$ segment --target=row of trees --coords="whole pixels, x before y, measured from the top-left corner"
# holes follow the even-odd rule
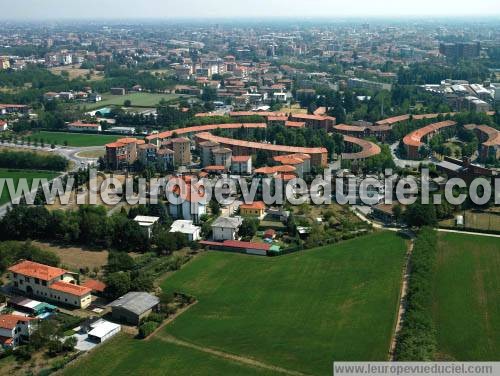
[[[414,243],[413,253],[411,259],[409,283],[405,314],[403,320],[403,325],[397,339],[397,344],[395,352],[395,359],[399,361],[433,361],[436,350],[436,340],[435,329],[432,316],[432,283],[435,271],[435,267],[437,250],[437,238],[435,230],[427,227],[421,229]]]
[[[67,169],[68,165],[68,160],[62,156],[56,155],[47,155],[31,152],[20,151],[0,150],[0,168],[21,169],[47,170],[54,171],[63,171]]]

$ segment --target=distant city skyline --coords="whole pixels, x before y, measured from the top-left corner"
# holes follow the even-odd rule
[[[383,0],[379,1],[367,0],[340,1],[336,0],[311,0],[307,1],[287,0],[254,0],[250,2],[238,0],[219,0],[215,1],[197,0],[185,0],[181,2],[170,0],[88,0],[84,2],[70,2],[59,0],[21,0],[2,7],[0,20],[13,19],[25,20],[64,19],[106,19],[147,18],[164,19],[187,18],[270,18],[283,17],[318,18],[365,17],[426,16],[430,15],[440,17],[467,16],[500,16],[500,2],[496,0],[477,0],[473,2],[459,2],[448,0],[437,1],[433,0],[403,1]]]

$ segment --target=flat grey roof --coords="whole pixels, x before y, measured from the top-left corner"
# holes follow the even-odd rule
[[[147,311],[155,306],[160,302],[159,298],[155,296],[145,292],[130,292],[108,304],[109,307],[120,307],[127,310],[139,315]]]

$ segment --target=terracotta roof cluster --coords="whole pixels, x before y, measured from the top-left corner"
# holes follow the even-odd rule
[[[363,149],[359,152],[353,153],[342,153],[342,159],[349,160],[363,159],[371,157],[380,154],[381,148],[373,142],[357,138],[350,136],[344,136],[344,141],[353,144],[360,146]]]
[[[146,137],[147,140],[163,139],[172,137],[174,133],[178,135],[203,132],[218,129],[229,129],[250,128],[265,128],[268,126],[264,123],[229,123],[225,124],[214,124],[195,126],[183,128],[162,132],[157,134],[153,134]]]
[[[106,144],[106,148],[117,148],[122,147],[128,144],[134,143],[138,145],[141,145],[146,143],[144,142],[146,141],[135,138],[127,137],[128,138],[124,138],[116,140],[115,142]]]
[[[423,145],[421,139],[425,136],[431,133],[446,127],[455,126],[457,123],[454,121],[449,120],[431,124],[424,127],[416,130],[407,135],[403,139],[403,143],[408,146],[412,146],[419,147]]]

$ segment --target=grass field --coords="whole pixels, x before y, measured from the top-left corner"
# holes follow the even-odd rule
[[[439,233],[438,262],[434,291],[434,305],[433,309],[438,341],[439,358],[471,361],[478,360],[497,360],[500,352],[500,284],[500,239],[480,236],[446,233]]]
[[[471,229],[500,231],[500,215],[483,212],[478,212],[466,211],[464,218],[464,223],[465,227]],[[455,227],[456,225],[455,219],[448,219],[441,222],[439,224],[450,227]],[[458,214],[463,215],[464,213],[460,213]]]
[[[98,350],[67,371],[68,375],[89,374],[98,371],[103,375],[119,374],[125,370],[134,373],[187,375],[198,374],[208,375],[255,374],[257,369],[250,368],[235,369],[236,365],[224,357],[213,358],[212,354],[171,343],[172,337],[201,347],[228,353],[267,364],[313,375],[331,375],[332,360],[386,360],[396,315],[402,270],[406,248],[404,240],[391,233],[377,233],[326,247],[275,258],[268,258],[219,252],[208,252],[196,258],[179,271],[163,281],[162,286],[166,291],[182,291],[196,296],[199,302],[154,336],[149,343],[122,337]],[[174,355],[181,363],[174,371],[170,359]],[[183,368],[187,357],[191,368]]]
[[[61,75],[63,71],[68,73],[69,79],[73,79],[77,78],[82,77],[86,78],[89,73],[91,73],[91,69],[80,69],[74,65],[72,66],[63,66],[48,68],[53,74],[57,74]],[[92,81],[101,80],[104,78],[104,74],[101,72],[95,72],[91,74],[90,79]]]
[[[85,105],[88,110],[101,108],[107,106],[114,105],[119,106],[123,106],[125,100],[130,100],[132,106],[147,107],[154,107],[160,102],[162,98],[167,101],[178,98],[180,95],[172,94],[166,94],[148,93],[139,92],[135,93],[129,93],[125,95],[116,95],[106,94],[102,95],[102,101],[95,103]]]
[[[78,361],[72,366],[63,371],[63,375],[171,375],[187,375],[191,376],[224,375],[259,376],[276,375],[274,373],[258,368],[234,362],[195,350],[164,342],[160,339],[155,339],[148,341],[142,341],[136,340],[125,334],[121,334],[96,350],[89,356]]]
[[[43,138],[45,143],[45,144],[49,144],[54,143],[58,145],[63,145],[65,141],[68,143],[68,146],[83,147],[90,146],[100,146],[117,140],[121,136],[114,135],[82,134],[78,133],[60,132],[41,131],[32,134],[31,136],[32,140],[36,138],[37,139]]]
[[[52,179],[59,175],[58,173],[54,172],[43,171],[21,170],[16,170],[0,169],[0,178],[10,178],[14,179],[14,185],[17,189],[17,185],[20,178],[24,178],[28,179],[28,183],[30,188],[34,178],[43,178]],[[10,201],[10,197],[9,193],[7,189],[7,184],[5,184],[1,193],[0,198],[0,206]]]

